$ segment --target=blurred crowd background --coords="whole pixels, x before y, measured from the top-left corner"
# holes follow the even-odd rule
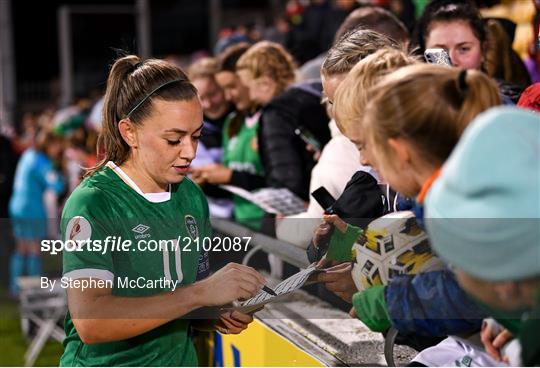
[[[52,0],[37,2],[26,0],[0,0],[0,218],[3,222],[0,243],[0,281],[3,292],[8,286],[9,257],[16,244],[8,230],[9,205],[19,158],[29,149],[41,149],[46,153],[64,179],[54,211],[59,216],[63,202],[80,182],[84,167],[92,167],[99,159],[97,140],[101,127],[101,109],[107,74],[112,61],[120,55],[129,54],[167,59],[187,71],[200,93],[206,120],[222,128],[226,117],[238,107],[238,101],[233,101],[213,79],[213,74],[204,62],[209,57],[218,57],[231,46],[243,42],[251,44],[266,40],[280,44],[293,56],[297,82],[306,82],[318,77],[323,58],[334,42],[337,32],[348,15],[360,8],[383,8],[395,15],[405,26],[404,39],[410,34],[409,48],[422,47],[417,22],[429,0],[161,0],[157,1],[127,0],[106,1],[102,0]],[[491,45],[485,57],[492,61],[487,72],[491,77],[508,82],[503,94],[515,103],[528,85],[540,82],[540,46],[537,41],[540,5],[539,0],[475,0],[483,18],[494,21],[488,28]],[[207,195],[216,198],[213,216],[233,217],[232,211],[220,201],[221,195],[208,189]],[[211,130],[206,133],[202,143],[209,150],[222,144],[221,131],[216,139]],[[53,149],[51,132],[63,139],[60,152]],[[307,201],[309,176],[302,190],[291,189]],[[329,131],[317,135],[319,142],[326,143],[330,138]],[[205,80],[205,73],[212,74],[212,83],[197,83],[196,79]],[[320,147],[312,147],[315,160]]]
[[[255,43],[265,39],[281,44],[290,52],[298,69],[297,80],[318,77],[320,64],[325,53],[331,46],[342,22],[355,9],[371,6],[387,9],[404,24],[411,36],[410,49],[419,46],[415,26],[428,0],[219,0],[197,1],[181,0],[139,1],[119,0],[112,5],[109,1],[95,0],[90,5],[84,0],[36,2],[0,0],[0,18],[1,38],[0,47],[0,219],[8,219],[8,205],[12,192],[14,175],[18,160],[25,150],[36,145],[40,130],[54,130],[65,138],[64,150],[57,163],[65,173],[66,183],[63,198],[74,189],[80,180],[82,167],[90,167],[97,162],[96,144],[101,122],[101,99],[105,89],[106,77],[111,62],[119,55],[133,53],[146,57],[164,58],[181,66],[186,70],[196,61],[209,56],[217,56],[228,47],[240,42]],[[489,74],[512,83],[518,90],[507,93],[516,100],[524,86],[540,80],[540,52],[537,41],[540,2],[532,0],[476,0],[483,17],[497,20],[499,27],[493,27],[494,44],[488,57],[495,60]],[[218,113],[215,119],[222,119],[234,109],[216,84],[210,92],[215,93]],[[12,246],[0,246],[1,257],[0,280],[7,282],[8,258]],[[2,240],[11,244],[8,236]]]
[[[0,219],[8,220],[8,205],[12,192],[14,175],[18,160],[25,150],[34,146],[41,130],[54,130],[65,138],[64,150],[57,163],[65,173],[66,185],[62,195],[64,199],[80,182],[81,167],[90,167],[97,162],[96,144],[101,122],[101,99],[105,89],[106,77],[112,61],[120,55],[132,53],[145,57],[165,58],[187,70],[196,61],[209,56],[217,56],[228,47],[240,42],[255,43],[265,39],[281,44],[290,52],[298,68],[297,81],[318,78],[319,68],[326,51],[332,46],[337,31],[347,16],[357,8],[373,6],[389,10],[404,24],[411,36],[410,49],[419,46],[416,23],[428,0],[216,0],[200,1],[178,0],[143,1],[118,0],[113,5],[108,1],[96,0],[89,3],[85,0],[36,2],[1,0],[0,5],[0,133]],[[518,86],[517,91],[509,91],[515,101],[526,85],[540,80],[540,51],[537,43],[539,2],[532,0],[476,0],[483,17],[497,20],[499,27],[495,27],[489,58],[495,60],[489,74]],[[217,115],[211,117],[222,121],[233,109],[217,84],[208,92],[216,93]],[[12,246],[0,246],[1,257],[0,280],[7,282],[8,259]],[[12,244],[8,235],[3,241]]]

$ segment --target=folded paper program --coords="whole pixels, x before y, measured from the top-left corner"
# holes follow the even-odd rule
[[[258,206],[269,214],[280,214],[285,216],[297,214],[305,211],[306,205],[304,201],[288,189],[286,188],[265,188],[250,192],[244,189],[235,186],[227,185],[221,185],[222,188],[251,202]]]
[[[244,302],[238,303],[233,309],[246,313],[251,313],[260,309],[267,303],[276,301],[278,298],[291,293],[299,289],[303,286],[312,283],[313,279],[311,276],[319,272],[324,272],[324,270],[316,269],[314,265],[313,265],[305,269],[286,279],[280,283],[273,289],[277,295],[274,296],[262,290],[254,297]]]

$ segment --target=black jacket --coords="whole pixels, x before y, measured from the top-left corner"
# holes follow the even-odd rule
[[[312,170],[315,164],[312,153],[306,149],[306,143],[295,134],[295,130],[300,126],[312,133],[323,147],[330,139],[330,133],[328,125],[329,118],[324,107],[320,102],[322,87],[320,82],[312,82],[291,87],[275,98],[263,108],[258,135],[259,150],[264,168],[267,184],[272,187],[285,187],[292,191],[305,200],[309,199],[309,186]]]
[[[336,201],[333,207],[334,213],[348,223],[365,229],[371,221],[384,215],[385,213],[385,206],[386,200],[382,191],[375,178],[371,175],[363,171],[357,171],[347,184],[342,195]]]

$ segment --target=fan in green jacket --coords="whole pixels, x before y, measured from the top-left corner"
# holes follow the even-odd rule
[[[222,164],[214,164],[193,170],[193,177],[196,182],[202,185],[206,183],[215,184],[226,184],[239,187],[248,191],[252,191],[266,186],[263,168],[259,153],[258,131],[260,114],[250,97],[248,88],[242,83],[236,72],[236,62],[249,48],[248,44],[241,43],[226,49],[223,53],[218,56],[218,71],[215,76],[216,81],[224,91],[226,99],[234,104],[237,111],[230,114],[225,123],[223,133],[223,155]],[[264,212],[261,208],[234,194],[234,214],[235,220],[256,230],[260,228]]]

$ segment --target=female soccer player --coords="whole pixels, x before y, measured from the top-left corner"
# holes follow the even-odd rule
[[[58,167],[63,155],[64,138],[49,130],[43,129],[37,134],[35,147],[26,150],[17,164],[12,195],[9,204],[9,211],[13,226],[13,231],[16,241],[16,247],[10,258],[10,278],[9,289],[11,297],[16,297],[19,293],[17,282],[18,278],[24,275],[33,276],[40,276],[42,271],[39,241],[48,236],[58,236],[51,232],[58,231],[52,221],[47,219],[57,218],[57,198],[63,192],[65,185],[61,172]]]
[[[204,306],[220,306],[254,296],[264,284],[264,278],[252,268],[230,263],[208,278],[208,256],[202,250],[211,234],[206,200],[200,189],[185,176],[195,155],[203,120],[202,110],[195,88],[179,68],[160,60],[141,61],[137,56],[126,56],[115,62],[109,75],[103,110],[103,127],[101,139],[105,148],[105,157],[87,176],[71,195],[64,208],[61,227],[64,240],[80,241],[78,247],[64,252],[64,281],[87,281],[91,288],[83,289],[73,282],[67,292],[69,308],[65,323],[66,336],[61,365],[197,366],[197,357],[189,335],[190,328],[216,328],[224,333],[240,333],[252,320],[252,316],[236,312],[220,312],[215,320],[188,320],[187,314]]]

